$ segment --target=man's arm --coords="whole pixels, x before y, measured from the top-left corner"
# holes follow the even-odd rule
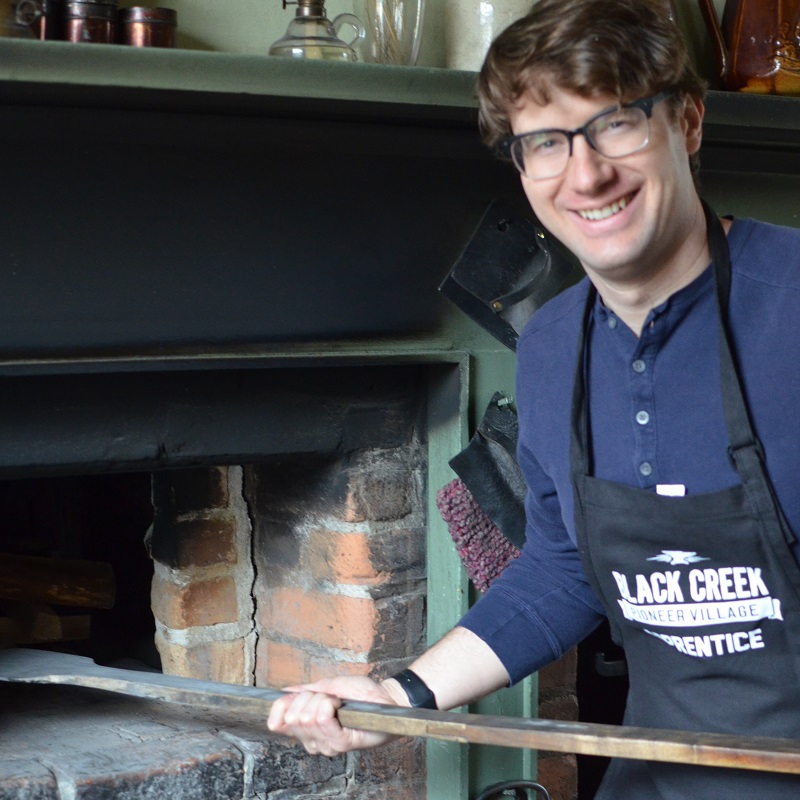
[[[434,694],[439,709],[448,710],[474,701],[508,685],[509,677],[502,663],[489,646],[474,633],[462,627],[456,627],[417,659],[410,667],[426,684]],[[397,705],[409,705],[405,700],[405,693],[396,681],[390,679],[382,683],[393,696],[398,698]]]
[[[344,676],[286,689],[292,693],[274,702],[268,720],[270,731],[299,739],[309,753],[331,756],[354,750],[375,747],[389,740],[389,735],[343,728],[335,716],[344,699],[349,699],[409,707],[408,696],[396,680],[388,679],[380,683],[361,676]],[[428,686],[434,694],[440,709],[449,709],[473,701],[508,684],[508,674],[494,652],[477,636],[464,628],[456,627],[415,661],[410,667]]]

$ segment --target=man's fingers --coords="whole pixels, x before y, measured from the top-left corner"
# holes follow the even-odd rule
[[[285,687],[285,694],[273,703],[267,722],[268,729],[272,732],[298,739],[309,753],[333,756],[356,749],[362,749],[376,746],[388,740],[391,736],[343,728],[338,720],[337,713],[345,698],[370,702],[392,703],[392,699],[377,682],[362,676],[347,676],[331,679],[324,679],[314,683]]]
[[[335,717],[336,711],[341,704],[341,700],[322,693],[302,692],[297,695],[296,700],[291,709],[296,711],[297,716],[287,717],[287,722],[294,724],[299,721],[303,726],[315,726],[329,721]]]
[[[341,703],[341,699],[324,694],[308,691],[300,691],[282,698],[273,703],[267,723],[272,732],[290,736],[298,739],[310,754],[337,755],[345,746],[349,735],[343,730],[336,717],[336,712]]]

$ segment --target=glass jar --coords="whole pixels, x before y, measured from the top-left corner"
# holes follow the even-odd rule
[[[364,24],[367,32],[362,46],[363,59],[367,62],[413,66],[417,61],[421,39],[425,0],[355,0],[355,11]]]

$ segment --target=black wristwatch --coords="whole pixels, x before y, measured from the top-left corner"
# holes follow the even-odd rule
[[[391,677],[398,682],[405,692],[410,702],[411,708],[420,708],[436,710],[438,708],[435,696],[431,690],[419,676],[410,669],[406,669]]]

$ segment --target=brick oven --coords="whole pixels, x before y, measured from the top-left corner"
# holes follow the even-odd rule
[[[154,518],[146,540],[154,563],[152,603],[156,626],[155,640],[166,672],[215,680],[278,687],[344,672],[385,675],[420,650],[424,640],[425,563],[425,494],[426,464],[421,387],[412,367],[398,370],[343,370],[336,378],[347,382],[347,402],[340,408],[349,430],[337,443],[339,450],[262,454],[258,464],[174,470],[153,473]],[[389,382],[402,381],[402,390],[385,384]],[[335,425],[329,412],[325,424]]]
[[[86,476],[73,464],[68,475],[10,479],[0,484],[7,521],[2,548],[22,556],[87,559],[112,565],[119,597],[113,608],[90,613],[91,621],[78,636],[69,632],[74,609],[51,606],[65,633],[30,626],[17,614],[7,636],[22,636],[17,642],[89,655],[99,662],[237,684],[277,687],[345,672],[383,676],[397,670],[424,646],[426,588],[425,571],[426,485],[425,384],[418,367],[293,370],[275,390],[290,407],[297,423],[308,405],[294,450],[284,444],[272,454],[265,444],[255,463],[214,466],[215,453],[206,453],[207,465],[129,473],[121,471]],[[266,734],[263,720],[218,720],[167,709],[170,723],[165,727],[160,709],[142,721],[141,705],[103,699],[94,721],[112,740],[78,734],[86,743],[76,756],[73,726],[82,691],[25,692],[26,714],[48,719],[50,740],[27,736],[13,722],[3,735],[19,734],[6,772],[0,763],[0,797],[146,797],[158,783],[176,798],[276,796],[373,797],[378,787],[394,797],[419,797],[425,793],[424,745],[404,740],[379,753],[324,760],[309,758],[296,746]],[[147,758],[120,753],[115,739],[133,729],[130,739]],[[20,702],[17,686],[15,691],[4,707]],[[144,725],[157,728],[157,734],[141,733]]]

